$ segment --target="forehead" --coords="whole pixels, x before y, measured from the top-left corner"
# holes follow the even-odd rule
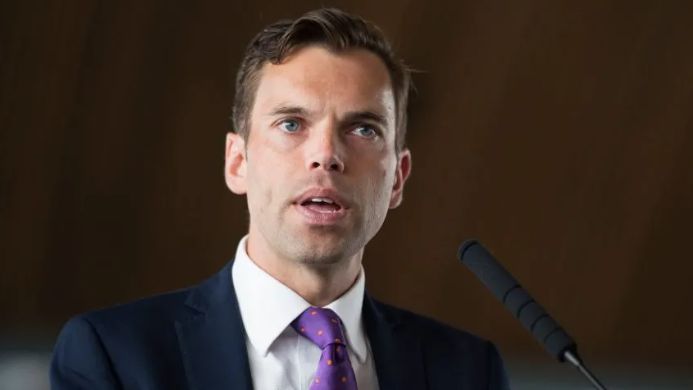
[[[253,116],[283,105],[298,105],[315,112],[341,112],[365,110],[375,111],[388,118],[388,122],[394,126],[394,97],[389,73],[383,61],[374,53],[361,49],[352,49],[337,53],[320,46],[309,46],[297,50],[289,56],[280,64],[265,63],[260,73],[253,110]]]

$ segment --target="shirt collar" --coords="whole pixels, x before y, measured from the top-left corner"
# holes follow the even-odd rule
[[[242,318],[248,339],[257,352],[266,357],[272,344],[286,328],[290,326],[290,323],[311,305],[298,294],[263,270],[250,259],[246,250],[247,235],[239,243],[232,269],[232,278],[236,293]],[[362,267],[354,285],[336,300],[325,306],[335,312],[343,322],[345,334],[350,348],[355,354],[360,363],[364,363],[367,356],[367,346],[365,332],[361,319],[365,284],[365,274]]]

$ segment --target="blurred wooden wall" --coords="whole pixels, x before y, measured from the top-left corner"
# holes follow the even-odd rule
[[[496,341],[504,352],[544,357],[540,348],[455,258],[458,243],[471,236],[481,239],[577,339],[584,354],[598,360],[693,365],[693,314],[691,310],[693,191],[693,6],[687,1],[614,1],[561,2],[541,0],[512,2],[452,1],[328,2],[379,23],[409,64],[420,71],[415,77],[418,93],[412,99],[409,143],[415,167],[401,208],[394,211],[365,254],[369,290],[380,299],[433,316]],[[234,74],[247,41],[264,25],[284,17],[294,17],[325,2],[151,1],[15,1],[0,4],[0,333],[7,335],[38,328],[54,334],[68,317],[79,312],[193,284],[216,271],[231,257],[247,223],[245,200],[228,192],[222,178],[224,135],[228,129]]]

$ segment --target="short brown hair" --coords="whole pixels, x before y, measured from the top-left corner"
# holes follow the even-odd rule
[[[395,140],[396,150],[400,151],[405,145],[407,114],[407,104],[410,87],[410,70],[401,60],[397,59],[389,43],[379,28],[373,24],[359,17],[334,8],[312,10],[295,20],[283,20],[270,25],[255,36],[248,46],[237,74],[235,98],[233,108],[233,123],[235,131],[247,139],[250,130],[249,115],[253,105],[259,78],[259,72],[265,63],[279,64],[297,48],[313,44],[324,45],[329,49],[337,52],[352,49],[364,49],[374,53],[383,61],[388,70],[392,85],[395,100],[396,118],[396,131]]]

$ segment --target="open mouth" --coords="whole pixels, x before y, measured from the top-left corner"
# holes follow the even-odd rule
[[[326,213],[334,213],[339,212],[342,208],[342,206],[334,200],[328,197],[310,197],[303,200],[300,204],[301,206],[315,212]]]

